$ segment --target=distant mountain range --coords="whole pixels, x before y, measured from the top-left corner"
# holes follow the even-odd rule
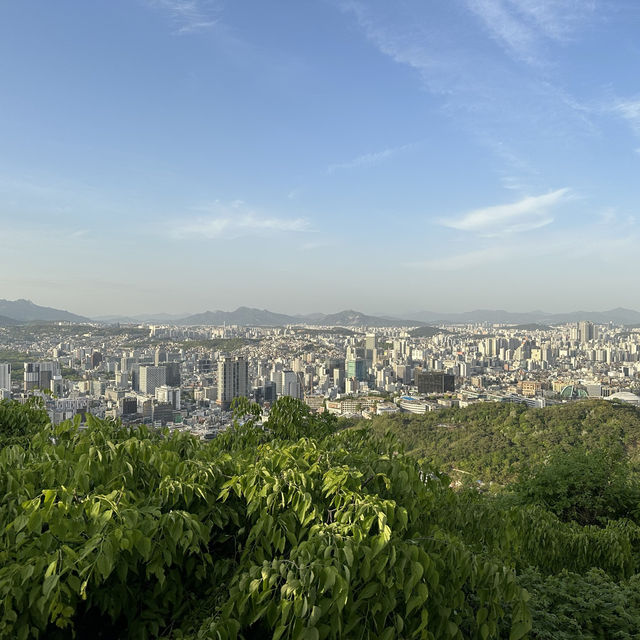
[[[160,313],[131,316],[109,315],[91,319],[66,311],[37,305],[30,301],[21,299],[13,301],[0,299],[0,326],[9,326],[22,323],[59,322],[85,323],[90,322],[133,324],[143,323],[172,324],[184,326],[207,325],[272,326],[295,325],[358,327],[370,327],[397,326],[418,327],[437,324],[459,324],[498,323],[508,325],[555,325],[586,320],[599,324],[611,322],[620,325],[640,325],[640,312],[623,307],[599,312],[580,311],[564,313],[550,313],[541,311],[521,312],[511,312],[503,310],[477,310],[466,312],[447,313],[426,311],[407,313],[403,317],[365,314],[359,311],[347,310],[332,314],[315,313],[304,315],[289,315],[248,307],[240,307],[234,311],[207,311],[193,315]]]
[[[0,315],[9,320],[13,320],[15,324],[23,323],[46,322],[66,322],[81,323],[90,321],[88,318],[71,313],[67,311],[37,305],[29,300],[21,299],[13,301],[0,299]]]
[[[423,326],[423,322],[398,318],[372,316],[353,310],[347,310],[332,314],[315,313],[306,315],[291,315],[278,313],[244,306],[230,312],[217,310],[184,316],[168,316],[164,314],[150,314],[131,317],[121,316],[104,316],[93,319],[100,322],[118,323],[135,323],[142,322],[163,324],[168,323],[184,326],[209,325],[220,326],[224,324],[243,326],[273,326],[296,325],[358,327],[367,326],[372,327],[395,326]]]
[[[411,312],[411,317],[429,324],[447,323],[458,324],[471,324],[483,322],[513,325],[526,324],[541,324],[548,325],[569,323],[583,321],[590,321],[597,324],[605,324],[609,322],[625,325],[631,325],[640,324],[640,312],[633,310],[619,307],[611,310],[599,312],[589,311],[579,311],[563,313],[550,313],[541,311],[521,312],[510,312],[503,310],[479,310],[457,313],[443,313],[427,311]]]
[[[498,323],[508,325],[546,325],[561,324],[586,320],[599,324],[612,323],[626,325],[640,325],[640,312],[628,309],[620,308],[599,312],[580,311],[565,313],[550,313],[541,311],[521,312],[511,312],[503,310],[478,310],[456,313],[445,313],[425,311],[408,313],[403,316],[369,315],[353,310],[347,310],[332,314],[315,313],[304,315],[289,315],[248,307],[240,307],[234,311],[212,311],[180,317],[176,316],[162,318],[162,313],[151,316],[137,316],[134,322],[172,323],[183,326],[206,325],[277,326],[296,324],[305,324],[315,326],[371,327],[394,326],[411,326],[415,327],[438,324],[459,324]],[[112,321],[127,322],[126,318]]]
[[[303,324],[317,326],[368,327],[397,326],[421,326],[422,322],[403,319],[370,316],[354,310],[347,310],[333,314],[325,314],[317,313],[306,315],[288,315],[247,307],[240,307],[234,311],[230,312],[218,311],[209,311],[199,314],[192,315],[175,322],[184,326],[209,324],[218,325],[263,326],[277,326]]]

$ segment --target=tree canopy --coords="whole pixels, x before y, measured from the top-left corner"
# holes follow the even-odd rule
[[[298,400],[281,398],[263,422],[259,407],[244,400],[237,403],[234,426],[212,441],[201,441],[189,434],[95,419],[51,425],[38,406],[0,403],[0,604],[0,638],[153,638],[198,639],[451,638],[581,638],[602,637],[631,638],[640,625],[638,602],[639,526],[616,512],[600,511],[596,524],[583,525],[536,488],[541,474],[521,475],[522,488],[494,496],[471,489],[452,489],[451,478],[417,456],[405,454],[398,438],[390,433],[375,434],[369,423],[347,427],[330,414],[314,414]],[[619,458],[604,469],[617,479]]]

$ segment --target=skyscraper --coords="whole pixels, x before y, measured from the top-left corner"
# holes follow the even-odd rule
[[[248,361],[243,357],[222,356],[218,362],[218,403],[224,411],[229,409],[233,399],[237,397],[247,397],[249,389],[248,370]]]
[[[50,382],[52,378],[61,375],[60,363],[54,361],[47,361],[49,362],[24,363],[23,385],[24,391],[36,389],[50,389]]]
[[[161,403],[169,403],[172,405],[173,409],[180,410],[181,406],[180,395],[180,389],[166,385],[162,385],[156,388],[155,393],[156,400]]]
[[[284,370],[281,372],[282,380],[282,395],[297,398],[301,398],[301,388],[299,382],[298,374],[291,370]]]
[[[377,338],[375,334],[368,334],[365,338],[365,359],[367,363],[367,366],[371,367],[373,362],[374,357],[374,353],[377,347]]]
[[[148,395],[153,395],[156,388],[166,384],[166,368],[163,366],[140,366],[139,371],[139,389],[141,393]]]
[[[597,338],[597,328],[591,322],[585,321],[581,321],[578,325],[578,334],[580,342],[584,343],[588,342]]]
[[[9,391],[11,390],[11,364],[7,363],[0,363],[0,389],[5,389]]]
[[[162,365],[166,368],[166,384],[170,386],[179,387],[181,383],[180,362],[167,362]]]
[[[361,358],[357,358],[353,359],[346,360],[346,377],[350,379],[354,378],[359,381],[363,381],[367,379],[366,368],[366,361]]]

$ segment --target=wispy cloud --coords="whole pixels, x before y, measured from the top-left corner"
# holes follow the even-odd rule
[[[342,170],[347,170],[376,165],[415,146],[413,143],[400,146],[387,148],[378,152],[366,153],[346,162],[329,165],[326,172],[331,173]]]
[[[492,37],[520,58],[530,62],[534,60],[534,47],[536,36],[533,30],[514,16],[505,2],[498,0],[469,0],[469,7],[482,21]]]
[[[510,49],[506,57],[498,51],[470,46],[469,28],[477,28],[479,15],[481,28],[487,31],[491,11],[503,18],[499,26],[491,24],[494,29],[532,60],[542,58],[551,42],[566,42],[578,32],[578,27],[592,12],[591,1],[562,0],[461,0],[469,9],[468,18],[439,24],[421,2],[411,0],[389,8],[385,3],[363,2],[356,0],[335,0],[341,10],[354,18],[364,37],[381,53],[397,63],[415,70],[424,88],[441,99],[441,110],[481,143],[502,138],[506,126],[516,127],[524,133],[534,128],[537,139],[547,137],[557,144],[558,134],[568,138],[574,135],[593,135],[594,129],[590,109],[549,78],[544,65],[528,65],[529,69],[515,68],[511,61],[514,55]],[[517,149],[520,140],[516,139],[510,142]],[[497,149],[491,148],[502,159]]]
[[[208,207],[209,213],[195,217],[189,220],[171,221],[169,225],[169,235],[176,239],[200,238],[209,239],[230,239],[248,236],[257,236],[291,232],[308,232],[312,231],[311,225],[307,219],[301,217],[295,218],[287,218],[265,215],[248,208],[243,201],[235,201],[228,205],[218,202]]]
[[[611,106],[610,110],[614,113],[626,120],[636,133],[640,136],[640,98],[636,99],[626,99],[618,100]]]
[[[366,38],[382,53],[398,63],[410,66],[423,74],[424,79],[428,80],[427,72],[440,64],[440,57],[431,54],[426,44],[430,39],[424,37],[425,33],[399,33],[384,21],[380,22],[375,19],[372,14],[364,4],[355,0],[343,0],[338,3],[342,11],[353,15]],[[414,24],[414,30],[418,26]]]
[[[568,199],[569,188],[563,188],[543,195],[526,197],[512,203],[487,207],[473,210],[456,219],[441,219],[440,223],[445,226],[456,229],[475,233],[484,236],[492,236],[527,231],[545,226],[553,222],[553,218],[549,213],[550,209]]]
[[[218,3],[212,0],[149,0],[150,5],[166,10],[169,14],[176,25],[178,33],[183,34],[191,33],[208,29],[213,27],[218,23],[218,19],[217,15],[219,11]]]
[[[595,2],[587,0],[468,0],[469,9],[479,17],[491,37],[513,56],[520,60],[530,63],[539,64],[543,59],[542,48],[547,41],[566,42],[580,25],[594,12]]]

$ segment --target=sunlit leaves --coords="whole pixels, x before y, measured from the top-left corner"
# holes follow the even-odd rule
[[[288,640],[338,638],[430,638],[497,637],[499,621],[510,611],[514,637],[530,627],[530,616],[524,592],[515,581],[513,570],[463,538],[458,527],[468,515],[459,507],[455,517],[444,513],[458,504],[445,478],[398,452],[398,444],[391,438],[373,438],[364,429],[339,432],[334,417],[313,414],[298,402],[288,398],[276,403],[264,425],[254,404],[238,402],[235,427],[209,444],[188,436],[90,418],[86,431],[73,423],[41,427],[26,445],[0,449],[0,482],[5,490],[0,517],[0,599],[6,613],[0,621],[0,637],[48,637],[56,626],[83,637],[99,618],[109,637],[284,638]]]

